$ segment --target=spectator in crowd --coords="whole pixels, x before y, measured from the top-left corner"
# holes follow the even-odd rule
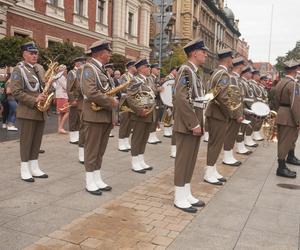
[[[8,105],[6,95],[5,79],[5,75],[0,75],[0,109],[2,116],[2,128],[6,129],[7,127],[7,123],[8,109]]]
[[[9,79],[6,83],[6,95],[8,107],[7,125],[7,130],[10,131],[18,131],[18,129],[15,125],[16,121],[16,115],[17,103],[15,99],[12,94],[11,90],[8,85],[8,84],[10,80]]]
[[[68,119],[69,113],[68,105],[67,84],[67,69],[65,65],[60,65],[58,69],[58,70],[57,74],[53,83],[53,86],[55,89],[56,107],[58,115],[58,133],[63,134],[67,134],[67,132],[64,128],[65,124]]]

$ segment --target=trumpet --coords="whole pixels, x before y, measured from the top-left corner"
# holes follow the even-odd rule
[[[262,125],[262,127],[263,133],[267,141],[277,142],[277,129],[276,122],[277,112],[272,110],[271,110],[269,114],[265,119]]]

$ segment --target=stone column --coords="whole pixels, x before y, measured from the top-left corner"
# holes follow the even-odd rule
[[[1,6],[0,4],[0,39],[6,36],[7,34],[7,11],[8,7],[6,6]]]

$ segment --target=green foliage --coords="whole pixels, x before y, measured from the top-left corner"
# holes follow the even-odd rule
[[[44,66],[46,70],[49,63],[49,59],[57,61],[59,64],[63,64],[67,66],[68,70],[72,69],[73,65],[72,64],[72,60],[77,57],[83,56],[84,54],[84,49],[76,46],[76,47],[69,41],[61,43],[57,42],[55,43],[51,43],[48,48],[41,48],[40,51],[39,63]]]
[[[125,56],[118,54],[113,54],[111,58],[110,63],[113,63],[114,67],[114,70],[118,70],[122,73],[121,74],[125,72],[125,64],[129,61]]]
[[[174,67],[182,65],[186,60],[187,59],[184,51],[181,45],[173,45],[172,48],[173,54],[163,60],[162,61],[162,71],[161,71],[163,75],[167,75],[169,74],[172,67]]]
[[[22,60],[21,46],[22,44],[31,40],[30,38],[25,38],[16,36],[14,37],[5,37],[1,39],[0,40],[0,66],[1,68],[7,66],[15,66],[18,62]]]
[[[286,56],[281,56],[277,57],[277,64],[275,65],[276,69],[280,72],[281,76],[284,72],[284,66],[283,62],[292,59],[300,59],[300,42],[299,40],[296,44],[295,48],[291,50],[286,53]]]

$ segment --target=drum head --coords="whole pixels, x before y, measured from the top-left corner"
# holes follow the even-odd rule
[[[256,116],[262,117],[266,116],[270,113],[270,109],[268,105],[262,102],[256,102],[251,105],[251,109],[255,115],[258,115]]]
[[[175,83],[175,80],[167,80],[162,84],[163,90],[160,94],[161,99],[164,105],[171,107],[173,107],[172,99],[173,93],[172,89]]]

